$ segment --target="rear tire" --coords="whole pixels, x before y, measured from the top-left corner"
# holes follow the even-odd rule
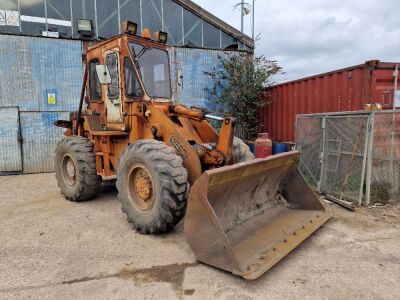
[[[170,230],[182,219],[185,213],[189,189],[189,185],[187,181],[187,172],[182,163],[182,159],[175,153],[174,149],[159,141],[144,139],[128,146],[121,157],[118,170],[117,181],[118,196],[122,206],[122,210],[127,216],[128,221],[132,224],[135,229],[142,233],[162,233]]]
[[[84,201],[95,197],[99,190],[102,179],[101,176],[97,175],[95,156],[93,149],[93,144],[86,138],[78,136],[71,136],[63,139],[59,142],[56,148],[54,161],[56,176],[61,193],[63,194],[65,198],[71,201]]]
[[[240,139],[236,137],[234,137],[232,146],[235,163],[238,163],[254,159],[254,155],[253,154],[250,150],[249,146],[246,144]]]

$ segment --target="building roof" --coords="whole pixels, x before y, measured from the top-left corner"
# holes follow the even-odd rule
[[[254,48],[254,40],[250,37],[244,34],[232,26],[220,19],[192,1],[188,0],[172,0],[181,5],[188,10],[189,10],[201,17],[213,25],[228,33],[232,35],[240,41],[243,42],[252,48]]]
[[[176,36],[176,39],[171,40],[171,44],[178,46],[184,46],[187,41],[190,45],[212,49],[223,49],[229,46],[238,44],[238,49],[248,51],[254,49],[254,40],[215,16],[190,0],[176,0],[152,1],[148,0],[100,1],[77,1],[71,0],[50,2],[45,0],[25,1],[19,5],[19,1],[4,2],[0,1],[0,24],[0,34],[12,34],[22,35],[80,39],[84,38],[78,31],[77,19],[85,19],[93,21],[94,36],[86,38],[109,38],[121,32],[120,22],[128,19],[139,24],[140,29],[144,24],[153,32],[164,29],[164,25],[172,26],[171,37]],[[193,27],[187,32],[184,31],[185,15],[189,24],[193,23]],[[182,20],[178,20],[180,15],[179,9],[182,9]],[[168,13],[164,19],[164,7]],[[199,20],[203,20],[199,27]],[[218,42],[217,29],[219,36],[219,44]],[[190,12],[186,16],[185,11]]]

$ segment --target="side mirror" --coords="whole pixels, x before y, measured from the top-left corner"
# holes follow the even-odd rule
[[[98,64],[100,65],[96,65],[96,71],[98,79],[101,84],[109,84],[111,83],[111,79],[109,71],[107,65]]]

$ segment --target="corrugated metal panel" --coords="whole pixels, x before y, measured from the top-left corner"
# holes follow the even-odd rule
[[[21,150],[19,140],[19,123],[18,108],[14,107],[6,108],[0,107],[0,172],[22,171]]]
[[[0,35],[0,83],[0,106],[18,106],[20,111],[69,111],[76,110],[79,99],[80,88],[83,74],[81,58],[82,48],[81,41],[31,37],[4,35]]]
[[[234,51],[224,51],[203,49],[191,48],[181,48],[177,47],[171,49],[171,65],[172,83],[174,94],[174,100],[188,106],[194,106],[207,108],[212,110],[214,108],[210,101],[211,97],[210,89],[214,86],[214,81],[208,76],[203,73],[206,71],[210,71],[219,65],[219,57],[226,55],[239,53]],[[178,69],[182,76],[182,87],[177,86],[179,74]]]
[[[277,85],[265,91],[264,97],[268,103],[264,108],[262,112],[261,122],[264,124],[264,131],[270,133],[272,139],[285,142],[294,142],[295,123],[296,115],[301,114],[328,112],[335,112],[363,110],[366,103],[381,103],[384,108],[392,108],[394,83],[393,72],[396,63],[388,63],[376,61],[370,61],[363,64],[346,68]]]
[[[20,112],[20,118],[23,141],[23,159],[24,163],[23,168],[23,173],[29,173],[50,172],[54,171],[54,165],[53,161],[55,148],[59,140],[63,138],[63,129],[57,127],[52,123],[58,119],[69,119],[69,113],[65,112]]]

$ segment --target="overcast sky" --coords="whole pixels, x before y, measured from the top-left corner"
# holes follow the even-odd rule
[[[307,0],[303,1],[295,0],[255,0],[255,33],[260,35],[261,40],[256,44],[256,54],[264,54],[267,58],[277,60],[286,73],[281,80],[286,81],[362,63],[367,60],[378,59],[382,61],[400,62],[400,0]],[[232,8],[240,0],[194,0],[198,5],[240,30],[240,11]],[[251,35],[250,23],[251,19],[249,14],[245,19],[245,33]]]

